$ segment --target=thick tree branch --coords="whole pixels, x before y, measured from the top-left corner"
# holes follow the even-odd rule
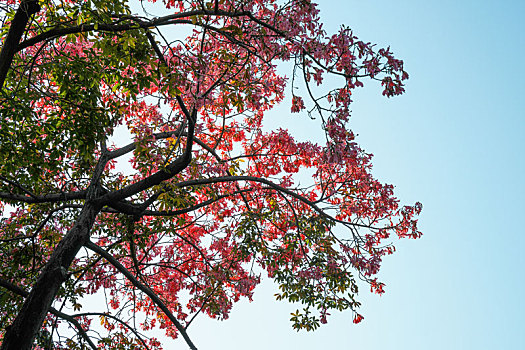
[[[104,23],[90,24],[81,24],[77,26],[67,27],[56,27],[22,42],[15,50],[19,51],[43,41],[71,34],[95,31],[118,32],[140,28],[144,29],[149,28],[173,24],[178,20],[182,22],[192,24],[192,22],[185,19],[195,16],[219,16],[232,18],[243,17],[247,17],[256,23],[272,31],[280,36],[285,37],[285,33],[279,30],[275,27],[257,18],[250,11],[239,11],[235,12],[222,10],[212,11],[202,9],[200,10],[188,11],[160,17],[147,21],[137,17],[128,15],[124,16],[117,16],[122,20],[131,19],[132,23],[119,24],[118,22],[111,24]]]
[[[104,258],[120,272],[137,288],[149,296],[154,303],[159,307],[170,320],[180,333],[188,345],[193,350],[197,350],[197,349],[189,337],[185,329],[162,301],[150,288],[143,284],[137,279],[117,260],[110,254],[102,248],[89,240],[85,245],[86,247]]]
[[[26,27],[30,17],[41,10],[37,0],[23,0],[18,8],[12,21],[5,41],[0,52],[0,89],[2,89],[4,84],[5,79],[10,68],[15,54],[18,50],[19,43],[26,29]]]
[[[158,171],[152,175],[142,180],[116,191],[104,195],[96,200],[102,205],[107,205],[114,204],[124,199],[134,195],[161,183],[164,181],[169,179],[178,174],[188,166],[192,157],[192,147],[194,139],[194,134],[197,112],[194,108],[191,113],[186,108],[180,96],[176,96],[182,110],[189,122],[188,125],[188,136],[184,153],[164,168]]]
[[[108,152],[108,159],[114,159],[126,154],[132,151],[136,148],[137,142],[132,142],[132,143],[112,151]],[[170,131],[152,134],[152,137],[157,140],[164,139],[177,135],[183,132],[183,135],[188,135],[182,131],[182,125],[178,129]]]
[[[22,202],[30,204],[39,203],[49,203],[70,201],[73,200],[86,199],[87,191],[82,190],[82,191],[62,193],[57,193],[41,195],[36,195],[30,196],[15,194],[7,192],[0,192],[0,199],[5,200],[11,201]]]

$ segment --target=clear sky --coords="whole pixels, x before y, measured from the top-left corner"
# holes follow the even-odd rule
[[[349,25],[360,39],[391,47],[394,53],[404,60],[410,77],[405,95],[390,100],[381,96],[379,87],[369,83],[355,95],[351,128],[360,135],[357,140],[367,151],[374,154],[374,174],[382,181],[396,185],[396,193],[403,203],[411,204],[418,199],[425,206],[419,224],[424,234],[422,240],[397,242],[398,252],[384,262],[379,278],[387,284],[386,294],[380,297],[363,288],[361,293],[363,322],[357,326],[352,323],[351,312],[331,316],[328,324],[313,333],[296,332],[291,329],[288,313],[298,307],[273,300],[273,284],[265,283],[256,290],[254,303],[242,302],[234,307],[229,320],[221,322],[200,318],[188,330],[199,349],[300,349],[304,350],[323,349],[525,349],[524,263],[525,231],[522,225],[525,193],[525,100],[523,96],[525,41],[525,1],[501,0],[497,1],[345,0],[320,0],[321,14],[328,32],[333,32],[343,23]],[[306,129],[299,129],[301,139],[311,137]],[[177,340],[174,348],[186,349],[185,345]],[[278,109],[270,118],[283,118]],[[290,128],[297,125],[296,120],[288,123]]]

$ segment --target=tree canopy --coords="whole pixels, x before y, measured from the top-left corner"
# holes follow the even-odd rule
[[[394,196],[392,185],[382,184],[371,175],[371,156],[359,147],[348,125],[353,91],[367,80],[377,80],[387,98],[401,94],[408,75],[390,50],[357,39],[347,26],[330,35],[324,31],[317,6],[311,0],[165,0],[156,4],[163,14],[154,16],[145,2],[97,0],[1,0],[0,9],[2,19],[0,63],[0,281],[0,349],[54,348],[59,349],[161,349],[161,343],[147,332],[159,326],[171,337],[182,336],[190,348],[196,348],[187,331],[198,314],[225,320],[235,302],[243,297],[251,299],[255,287],[266,274],[279,285],[277,298],[303,304],[290,318],[295,329],[313,330],[326,322],[331,310],[351,310],[355,323],[360,322],[358,288],[368,284],[373,292],[383,293],[384,284],[376,278],[384,255],[394,253],[391,236],[420,238],[416,220],[422,205],[402,206]],[[263,118],[315,118],[326,141],[320,144],[303,140],[284,129],[267,130]],[[82,307],[84,297],[103,291],[107,297],[107,308],[89,311]],[[285,101],[285,95],[291,96],[290,115],[269,115],[271,108]],[[285,61],[292,70],[285,77],[276,68]]]

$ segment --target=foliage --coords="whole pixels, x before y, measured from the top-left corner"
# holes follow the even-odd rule
[[[193,349],[186,330],[196,316],[203,313],[213,318],[226,319],[234,303],[244,296],[250,299],[264,272],[278,284],[280,292],[275,297],[303,304],[290,318],[295,329],[313,330],[326,321],[331,310],[352,310],[355,324],[364,319],[357,311],[358,278],[366,282],[376,293],[383,293],[383,284],[376,279],[383,256],[394,252],[389,236],[419,238],[416,217],[422,205],[400,206],[393,194],[393,186],[380,183],[371,174],[371,157],[358,146],[348,125],[352,92],[367,78],[381,82],[385,97],[401,95],[407,74],[389,49],[380,49],[356,38],[347,26],[330,36],[322,29],[317,6],[309,0],[218,0],[214,1],[170,0],[155,4],[163,8],[162,16],[155,16],[126,1],[90,0],[38,1],[40,9],[31,15],[19,40],[10,39],[23,7],[36,1],[1,1],[3,52],[13,46],[16,53],[11,60],[0,55],[0,63],[8,68],[0,97],[0,208],[4,215],[0,222],[0,329],[4,329],[29,310],[40,307],[45,318],[38,326],[35,344],[43,349],[52,342],[57,350],[100,346],[110,349],[161,348],[161,344],[147,333],[151,328],[160,327],[171,337],[182,335]],[[291,87],[291,111],[317,120],[327,139],[324,144],[296,140],[286,129],[266,131],[262,120],[274,106],[284,101],[286,87]],[[84,311],[82,298],[103,290],[108,299],[107,310]],[[277,73],[277,63],[290,62],[294,69],[290,79]],[[29,300],[41,292],[49,296],[49,305]],[[58,332],[59,324],[68,324],[75,335],[65,336]],[[45,292],[44,282],[56,279],[56,292]],[[312,175],[308,185],[299,185],[307,173]],[[125,146],[120,135],[129,135],[131,142]],[[99,323],[105,332],[95,332],[95,323]],[[62,277],[53,277],[57,269],[64,272]],[[131,171],[121,165],[128,160]]]

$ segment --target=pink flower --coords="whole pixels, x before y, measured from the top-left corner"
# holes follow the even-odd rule
[[[292,98],[292,103],[291,112],[293,113],[297,113],[301,111],[303,109],[305,109],[304,102],[302,98],[294,95]]]

